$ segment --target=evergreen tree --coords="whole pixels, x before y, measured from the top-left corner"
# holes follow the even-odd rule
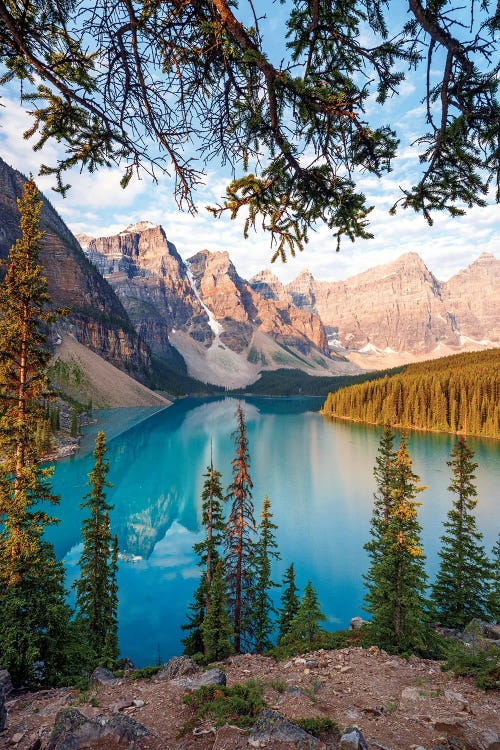
[[[39,228],[41,203],[35,183],[30,179],[25,183],[23,196],[19,201],[21,238],[12,246],[6,265],[6,274],[0,289],[0,397],[2,404],[0,420],[0,563],[0,658],[3,666],[9,670],[16,685],[34,679],[33,666],[36,660],[45,664],[44,680],[51,683],[59,676],[63,667],[64,650],[63,645],[67,634],[69,611],[65,603],[64,576],[62,565],[56,561],[53,547],[43,539],[45,528],[56,521],[46,510],[48,503],[56,504],[59,499],[51,492],[50,479],[52,469],[42,468],[39,463],[41,441],[36,439],[43,429],[44,410],[42,400],[46,387],[45,370],[50,356],[46,346],[45,327],[57,317],[57,311],[51,311],[46,279],[39,263],[43,235]]]
[[[326,617],[321,610],[316,592],[312,585],[312,581],[308,581],[297,612],[290,624],[286,640],[295,641],[303,641],[309,646],[313,645],[317,640],[321,634],[320,622],[326,621]]]
[[[468,445],[464,437],[460,437],[451,452],[451,460],[446,463],[452,470],[451,484],[447,489],[454,494],[453,504],[444,523],[445,532],[441,539],[441,547],[439,554],[441,560],[431,597],[435,617],[444,627],[463,628],[475,617],[483,619],[487,616],[490,567],[482,543],[482,536],[477,529],[474,512],[477,504],[477,492],[474,484],[476,464],[473,460],[474,453]]]
[[[377,610],[385,604],[385,592],[379,585],[379,566],[387,550],[388,539],[387,530],[392,508],[392,497],[395,468],[396,453],[394,449],[394,433],[390,426],[386,425],[381,437],[373,473],[376,481],[376,489],[374,493],[374,503],[370,531],[371,539],[364,546],[368,553],[370,565],[364,579],[367,589],[366,601],[370,604],[370,611]]]
[[[201,542],[194,545],[194,551],[199,555],[200,565],[204,567],[205,571],[206,587],[210,589],[214,569],[219,557],[219,548],[224,540],[225,523],[223,512],[224,497],[221,482],[222,475],[213,467],[213,459],[207,468],[202,493],[202,522],[206,531],[205,539]]]
[[[202,626],[205,619],[208,588],[206,584],[205,574],[202,574],[199,584],[194,593],[192,602],[188,606],[187,622],[181,626],[181,630],[188,631],[188,635],[181,640],[184,646],[183,654],[192,656],[203,653],[204,649]]]
[[[490,616],[494,622],[500,622],[500,533],[492,551],[491,574],[491,584],[488,602],[488,610]]]
[[[274,533],[278,527],[272,522],[273,515],[270,510],[271,505],[267,495],[264,500],[261,515],[261,520],[258,527],[258,539],[255,551],[255,607],[254,611],[255,649],[258,654],[272,647],[271,637],[274,628],[271,618],[276,612],[273,602],[269,594],[270,589],[278,585],[271,580],[271,564],[273,557],[276,561],[280,558]]]
[[[210,588],[209,601],[209,606],[201,628],[203,639],[203,648],[206,660],[211,662],[224,659],[234,651],[232,643],[233,631],[227,607],[227,587],[223,572],[223,562],[219,558],[215,568]]]
[[[89,476],[88,485],[92,488],[85,498],[81,508],[88,508],[90,516],[84,520],[82,525],[83,549],[80,559],[80,578],[75,582],[78,616],[86,633],[89,650],[89,667],[107,660],[110,653],[115,650],[116,626],[116,606],[117,600],[116,583],[117,547],[113,545],[110,530],[109,512],[113,507],[106,502],[105,489],[112,486],[106,479],[109,471],[109,464],[106,458],[106,441],[104,432],[98,431],[93,455],[95,460],[94,467]],[[107,631],[114,628],[114,632]]]
[[[403,436],[394,460],[394,472],[391,481],[390,510],[385,528],[381,534],[375,530],[374,539],[379,535],[378,545],[372,555],[372,563],[369,574],[369,588],[366,598],[366,609],[372,616],[371,632],[375,643],[386,650],[395,653],[423,652],[427,649],[429,638],[425,598],[426,575],[424,568],[424,557],[420,540],[421,528],[417,519],[417,509],[419,505],[414,498],[426,488],[419,486],[419,478],[413,471],[405,437]],[[378,514],[375,510],[374,517],[378,519]]]
[[[237,428],[232,434],[236,447],[236,457],[232,460],[233,482],[229,485],[226,499],[231,501],[231,508],[226,527],[226,574],[228,589],[230,614],[232,619],[234,635],[234,650],[239,653],[243,645],[249,645],[253,639],[253,621],[255,597],[254,580],[255,525],[253,504],[251,491],[253,486],[249,473],[250,460],[246,426],[243,409],[239,403],[236,413]]]
[[[117,581],[118,569],[118,540],[117,535],[113,535],[109,573],[109,582],[108,597],[106,617],[107,621],[106,628],[106,633],[103,651],[103,656],[101,660],[101,665],[111,670],[115,668],[119,655],[118,628],[118,585]]]
[[[282,605],[279,616],[279,621],[278,642],[281,642],[286,636],[289,630],[292,621],[297,613],[300,602],[297,595],[298,589],[295,582],[295,574],[293,562],[285,573],[283,580],[283,585],[284,589],[281,598]]]
[[[205,538],[193,546],[195,552],[199,557],[199,564],[204,569],[199,585],[194,594],[193,601],[189,606],[188,622],[180,627],[190,633],[183,640],[185,654],[192,655],[199,653],[203,650],[203,639],[201,631],[201,626],[208,608],[211,583],[215,566],[219,558],[219,548],[223,541],[225,528],[222,506],[224,500],[221,482],[221,473],[214,469],[212,457],[210,464],[207,468],[202,493],[202,523],[205,529]]]

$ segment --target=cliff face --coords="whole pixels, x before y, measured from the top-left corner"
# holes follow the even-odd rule
[[[250,283],[240,277],[226,252],[213,253],[202,251],[189,260],[190,268],[202,301],[212,312],[215,318],[223,327],[224,331],[220,335],[220,339],[235,351],[240,351],[250,343],[253,332],[256,328],[280,343],[297,349],[304,354],[309,354],[313,346],[328,355],[328,346],[325,330],[319,318],[314,314],[294,308],[285,297],[281,299],[277,296],[284,288],[275,277],[270,280],[275,286],[274,292],[269,291],[264,284],[254,280]],[[265,272],[259,276],[262,283],[262,277],[269,277]]]
[[[285,288],[300,309],[314,310],[328,329],[331,339],[346,348],[359,350],[371,346],[383,351],[410,352],[421,355],[430,352],[440,343],[458,347],[460,340],[454,314],[449,309],[443,297],[442,286],[416,253],[407,253],[392,263],[374,268],[342,282],[316,282],[308,272],[303,273]]]
[[[180,353],[188,365],[189,372],[199,379],[225,384],[231,383],[237,374],[237,383],[250,382],[256,378],[261,366],[277,366],[279,362],[290,361],[297,367],[298,356],[324,353],[328,361],[321,361],[320,367],[328,369],[329,355],[327,338],[323,325],[315,314],[294,307],[277,279],[271,279],[279,287],[275,296],[258,293],[251,284],[239,276],[227,253],[199,252],[185,264],[174,245],[169,242],[163,229],[148,222],[139,222],[114,236],[97,238],[82,236],[88,257],[106,278],[123,304],[137,332],[161,359],[166,360]],[[287,353],[283,347],[294,350]]]
[[[448,309],[452,311],[455,317],[458,330],[462,338],[466,337],[477,341],[486,340],[496,343],[500,343],[500,261],[491,254],[484,253],[467,268],[459,272],[443,285],[443,298]]]
[[[114,236],[94,239],[88,242],[88,257],[106,277],[126,310],[136,330],[158,356],[165,360],[172,359],[173,349],[169,340],[169,331],[176,329],[186,330],[194,339],[208,346],[212,342],[213,335],[208,322],[208,316],[192,288],[186,267],[173,244],[168,241],[163,228],[145,222],[141,222]]]
[[[150,355],[147,347],[138,337],[132,327],[125,310],[111,288],[85,256],[75,238],[48,201],[44,197],[41,220],[41,227],[45,234],[41,259],[48,281],[49,291],[55,305],[69,307],[72,312],[67,324],[71,326],[76,338],[117,367],[125,370],[140,380],[147,380],[151,369]],[[10,247],[19,237],[19,215],[15,199],[21,196],[25,179],[22,174],[13,169],[0,159],[0,257],[7,257]]]

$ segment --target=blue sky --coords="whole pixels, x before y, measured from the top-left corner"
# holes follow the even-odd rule
[[[133,179],[126,191],[118,185],[122,174],[118,169],[103,169],[92,175],[75,170],[67,179],[73,185],[65,200],[51,190],[53,178],[37,178],[38,185],[46,194],[73,232],[102,236],[116,233],[131,223],[144,219],[161,224],[183,257],[187,258],[202,249],[228,251],[240,274],[247,278],[264,268],[270,268],[284,281],[289,281],[307,267],[318,279],[342,279],[373,266],[393,260],[404,252],[417,251],[437,277],[444,280],[471,262],[482,252],[500,253],[500,207],[491,200],[486,208],[474,208],[464,217],[452,219],[436,213],[434,226],[429,228],[423,217],[402,210],[394,217],[389,216],[389,209],[400,194],[399,187],[414,184],[420,172],[417,150],[410,145],[415,137],[425,131],[425,112],[421,100],[422,71],[408,73],[399,96],[387,101],[382,110],[373,100],[368,102],[367,117],[396,126],[401,142],[399,156],[394,162],[392,172],[380,180],[367,176],[361,178],[359,186],[375,208],[371,215],[370,228],[376,239],[352,243],[344,239],[340,253],[335,253],[335,241],[326,227],[318,226],[316,232],[311,232],[305,251],[284,265],[279,262],[270,265],[271,252],[269,237],[257,232],[244,241],[242,231],[243,220],[215,219],[206,211],[205,205],[218,202],[231,175],[214,164],[208,165],[206,183],[197,193],[198,214],[194,217],[179,212],[172,197],[172,182],[165,175],[156,186],[149,178]],[[16,169],[36,175],[42,162],[52,164],[57,160],[58,149],[55,143],[47,144],[42,152],[33,152],[31,144],[22,139],[22,133],[32,123],[20,105],[14,89],[10,88],[2,98],[3,106],[0,110],[0,155]],[[281,31],[286,10],[283,5],[269,5],[265,31],[274,44],[273,54],[277,59],[283,54],[284,42]]]

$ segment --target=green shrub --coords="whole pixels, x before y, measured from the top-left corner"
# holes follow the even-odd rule
[[[336,722],[329,718],[325,717],[311,717],[309,718],[294,719],[294,723],[296,724],[305,731],[316,737],[321,734],[329,732],[332,732],[339,735],[341,731]]]
[[[129,670],[119,669],[113,672],[114,676],[120,678],[125,676],[130,679],[135,680],[152,677],[154,675],[161,669],[161,665],[157,665],[153,666],[148,666],[141,668],[133,670]]]
[[[494,645],[483,649],[479,648],[473,648],[454,642],[449,642],[447,658],[443,666],[443,670],[451,670],[456,674],[462,676],[469,676],[474,678],[477,686],[483,689],[496,689],[500,688],[500,649]]]
[[[365,626],[360,629],[355,631],[343,630],[332,632],[321,630],[319,635],[316,639],[307,642],[303,641],[292,641],[285,643],[281,643],[267,652],[266,655],[270,656],[282,661],[307,652],[321,649],[330,650],[336,650],[341,648],[361,646],[366,647],[371,645],[368,626]]]
[[[283,693],[286,691],[287,683],[282,679],[279,678],[266,682],[266,686],[279,693]]]
[[[252,679],[247,682],[229,687],[215,685],[205,686],[184,696],[183,702],[194,709],[194,717],[183,725],[181,732],[185,733],[194,727],[199,721],[210,719],[217,727],[229,723],[243,728],[247,728],[253,725],[258,714],[265,705],[263,698],[263,685],[259,682]]]

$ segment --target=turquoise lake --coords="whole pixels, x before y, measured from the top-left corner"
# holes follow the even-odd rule
[[[121,556],[119,574],[119,629],[121,652],[141,667],[183,652],[181,626],[200,573],[191,547],[200,537],[200,493],[213,439],[214,466],[223,473],[224,486],[229,485],[234,447],[230,435],[235,426],[236,398],[184,399],[165,410],[124,409],[96,412],[100,423],[87,430],[80,454],[57,464],[53,485],[62,502],[55,512],[62,522],[49,533],[59,558],[65,561],[69,586],[78,574],[82,496],[86,493],[87,474],[92,468],[93,440],[98,429],[106,431],[110,466],[108,499],[114,506],[111,516],[113,532],[118,534]],[[312,579],[331,630],[347,626],[352,615],[363,615],[363,576],[368,562],[362,545],[367,541],[374,492],[373,467],[381,431],[375,427],[328,421],[316,412],[323,400],[254,398],[243,401],[247,421],[256,517],[266,493],[271,501],[282,559],[274,568],[275,581],[280,582],[285,568],[294,561],[300,588]],[[411,433],[409,443],[415,470],[429,488],[421,494],[420,520],[429,576],[435,575],[441,525],[450,506],[448,457],[455,438],[450,435]],[[499,532],[500,443],[490,440],[470,439],[477,463],[478,523],[489,551]]]

